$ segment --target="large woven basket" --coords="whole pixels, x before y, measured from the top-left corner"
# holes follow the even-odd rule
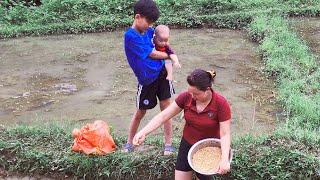
[[[192,169],[201,174],[206,175],[213,175],[217,173],[208,173],[202,172],[198,170],[197,170],[193,167],[192,160],[193,155],[200,149],[207,147],[221,147],[221,144],[219,139],[212,138],[208,138],[199,141],[193,145],[190,149],[188,153],[188,162]],[[229,158],[229,162],[231,163],[233,155],[233,153],[231,149],[230,148]]]

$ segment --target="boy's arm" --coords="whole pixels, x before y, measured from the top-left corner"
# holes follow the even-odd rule
[[[129,51],[137,57],[137,59],[145,60],[148,57],[152,58],[154,60],[158,60],[169,59],[169,56],[164,52],[154,50],[151,46],[147,44],[143,41],[141,39],[139,36],[131,35],[133,34],[129,33],[125,35],[125,42],[126,52],[127,50]]]
[[[149,57],[155,60],[157,60],[170,59],[169,55],[167,53],[155,50],[153,50],[149,55]]]

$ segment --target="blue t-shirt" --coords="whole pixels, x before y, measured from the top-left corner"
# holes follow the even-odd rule
[[[149,54],[153,51],[154,47],[152,40],[154,32],[154,28],[148,28],[144,34],[141,34],[134,29],[130,28],[125,32],[124,45],[125,51],[127,58],[129,64],[138,80],[139,84],[144,85],[148,85],[155,81],[158,77],[164,65],[164,60],[154,60],[149,57]]]

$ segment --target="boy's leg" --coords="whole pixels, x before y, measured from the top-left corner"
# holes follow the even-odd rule
[[[143,110],[137,109],[132,118],[130,123],[128,137],[127,142],[128,144],[132,144],[133,138],[136,133],[138,128],[140,124],[141,119],[143,118],[146,113],[146,110]]]
[[[172,61],[170,60],[165,60],[165,66],[167,73],[167,77],[165,78],[169,81],[172,81],[173,79],[173,70]]]
[[[173,135],[172,126],[172,119],[169,120],[164,123],[164,134],[165,146],[171,146],[172,144],[172,133]],[[162,111],[169,106],[171,102],[170,99],[168,99],[160,101],[160,107],[161,111]]]
[[[159,85],[157,91],[157,95],[160,101],[160,106],[161,110],[163,110],[169,106],[171,101],[170,102],[170,98],[174,96],[174,89],[172,83],[172,81],[168,81],[166,78],[167,74],[166,69],[163,69],[159,76]],[[174,150],[175,149],[171,146],[172,144],[172,121],[170,118],[164,125],[164,130],[165,148],[164,155],[168,155],[172,153]]]
[[[131,120],[129,128],[127,143],[124,147],[124,152],[128,152],[133,150],[133,146],[132,143],[134,136],[135,135],[140,124],[141,119],[143,118],[146,113],[147,109],[151,109],[155,107],[157,103],[156,94],[157,90],[157,81],[155,81],[155,82],[149,85],[145,85],[145,86],[138,84],[138,87],[136,99],[136,105],[137,109],[134,114]]]

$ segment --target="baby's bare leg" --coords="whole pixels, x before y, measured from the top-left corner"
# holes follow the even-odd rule
[[[173,79],[173,70],[172,61],[170,60],[165,60],[165,67],[167,72],[167,76],[166,79],[170,81],[174,80]]]

